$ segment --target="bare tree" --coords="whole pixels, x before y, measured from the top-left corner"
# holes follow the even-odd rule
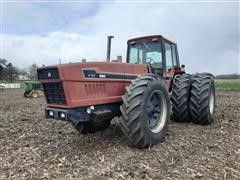
[[[29,69],[29,76],[31,80],[37,80],[37,69],[38,67],[36,63],[32,64],[28,69]]]
[[[11,64],[13,63],[8,63],[6,66],[6,79],[12,83],[14,81],[12,80],[17,80],[18,76],[18,69]]]
[[[6,77],[6,72],[5,74],[6,68],[7,60],[4,59],[0,59],[0,80],[4,80]]]

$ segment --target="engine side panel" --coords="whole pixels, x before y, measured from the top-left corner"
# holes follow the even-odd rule
[[[56,65],[59,72],[59,79],[56,80],[57,82],[62,83],[66,100],[66,104],[46,104],[50,107],[54,107],[73,108],[87,106],[104,104],[120,102],[122,101],[122,95],[125,94],[125,87],[129,85],[133,79],[135,79],[139,75],[150,73],[149,72],[147,65],[134,64],[118,63],[96,62],[89,62],[85,63],[78,63],[70,64]],[[47,78],[40,81],[43,83],[49,83],[55,81],[55,80]],[[41,70],[46,69],[46,74],[48,66],[40,69]]]

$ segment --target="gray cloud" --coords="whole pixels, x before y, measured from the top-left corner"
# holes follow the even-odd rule
[[[71,61],[76,61],[83,57],[88,59],[99,60],[105,58],[106,36],[110,34],[116,36],[113,41],[112,58],[119,54],[125,55],[126,51],[126,40],[133,37],[154,34],[161,34],[177,42],[179,50],[181,62],[185,64],[189,72],[194,72],[209,71],[215,74],[228,73],[239,73],[239,2],[224,2],[214,3],[210,2],[198,3],[128,3],[106,3],[101,5],[96,13],[80,19],[75,15],[66,16],[68,23],[68,27],[62,27],[56,32],[48,32],[43,36],[37,35],[5,34],[5,40],[4,57],[11,59],[21,66],[30,64],[34,61],[40,64],[50,64],[56,62],[59,57],[64,58],[66,63],[71,59]],[[39,20],[39,24],[46,19],[37,12],[35,16],[40,16]],[[12,42],[22,42],[17,49]],[[26,52],[27,48],[29,53],[21,53],[20,50]],[[28,11],[30,17],[33,11]],[[17,12],[14,16],[21,16]],[[58,10],[61,10],[61,6],[58,6]],[[45,16],[51,17],[51,13]],[[12,18],[11,22],[14,22],[14,18]],[[85,7],[81,6],[82,10]]]

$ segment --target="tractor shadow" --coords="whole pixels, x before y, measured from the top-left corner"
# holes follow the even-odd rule
[[[73,129],[69,135],[70,136],[61,137],[63,141],[64,142],[58,144],[62,154],[69,154],[69,149],[76,151],[83,153],[87,153],[90,151],[91,153],[98,152],[105,153],[106,149],[110,150],[115,148],[119,148],[122,149],[128,147],[130,147],[123,133],[122,132],[118,123],[118,119],[114,118],[112,121],[111,125],[106,129],[101,131],[99,131],[93,134],[89,134],[83,135],[74,129]]]

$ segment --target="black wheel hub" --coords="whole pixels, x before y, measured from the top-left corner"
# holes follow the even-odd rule
[[[148,98],[147,103],[147,109],[146,109],[148,120],[148,124],[151,129],[153,128],[157,125],[160,118],[161,113],[160,108],[161,110],[161,100],[157,94],[155,93],[154,93]]]

